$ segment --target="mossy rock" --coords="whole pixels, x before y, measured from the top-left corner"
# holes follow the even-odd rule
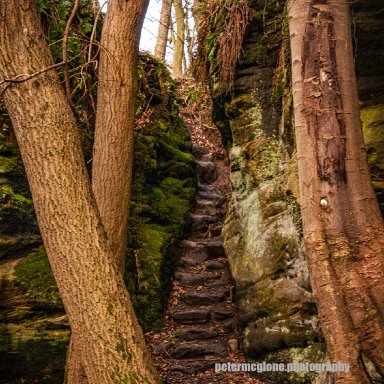
[[[315,343],[299,348],[292,347],[264,355],[258,359],[251,362],[262,364],[263,362],[276,364],[283,363],[285,367],[291,363],[324,363],[326,359],[326,346],[322,343]],[[272,372],[270,371],[255,373],[255,376],[265,384],[313,384],[319,375],[317,372],[304,371],[280,372]]]

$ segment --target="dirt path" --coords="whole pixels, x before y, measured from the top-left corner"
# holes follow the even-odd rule
[[[221,233],[226,207],[226,202],[230,192],[229,171],[228,163],[217,128],[210,123],[210,109],[203,103],[194,110],[186,107],[182,108],[181,114],[189,128],[192,140],[192,149],[198,177],[198,187],[195,209],[191,215],[191,233],[182,243],[182,256],[177,268],[167,312],[165,332],[149,334],[150,344],[158,367],[164,382],[169,384],[222,383],[260,383],[245,373],[215,373],[215,363],[234,362],[244,362],[245,358],[239,350],[239,337],[231,274],[223,246]]]

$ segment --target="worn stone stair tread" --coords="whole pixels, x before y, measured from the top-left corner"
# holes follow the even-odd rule
[[[216,363],[217,363],[221,362],[217,360],[194,360],[190,361],[186,360],[188,361],[183,361],[182,363],[176,364],[170,367],[170,371],[177,371],[182,372],[188,374],[193,374],[197,372],[203,372],[210,369],[213,369]]]
[[[195,160],[196,168],[199,179],[204,183],[213,183],[217,178],[217,174],[215,165],[213,161]]]
[[[224,286],[228,284],[230,279],[227,273],[219,272],[220,273],[215,272],[207,273],[193,273],[181,272],[176,275],[176,277],[182,286],[188,287],[192,286],[201,285],[208,287],[214,287],[220,285]]]
[[[206,184],[199,181],[198,181],[197,185],[198,191],[209,192],[211,192],[219,194],[218,188],[215,186],[211,184]]]
[[[191,224],[191,228],[193,232],[204,231],[208,229],[209,224],[214,222],[216,218],[203,214],[198,214],[194,213],[190,215],[192,223]]]
[[[204,305],[209,305],[224,301],[225,295],[224,290],[223,292],[213,293],[186,293],[182,295],[181,294],[181,298],[186,304],[191,305],[197,306]]]
[[[207,209],[207,208],[211,209],[211,208],[216,210],[217,206],[216,202],[212,200],[202,199],[196,199],[196,208],[199,209]]]
[[[191,327],[188,327],[190,328],[184,328],[180,329],[175,332],[175,336],[179,339],[190,341],[197,340],[204,340],[213,338],[217,337],[220,333],[216,330],[211,328]]]
[[[208,270],[222,270],[226,268],[226,264],[224,262],[215,260],[207,260],[205,263],[205,268]]]
[[[202,254],[206,254],[206,247],[203,243],[191,240],[183,240],[182,243],[182,248],[183,254],[190,256],[200,255]]]
[[[198,323],[204,323],[208,322],[210,318],[210,314],[209,311],[205,310],[183,310],[181,311],[177,311],[173,313],[173,319],[177,322],[185,324]]]
[[[209,153],[210,152],[209,148],[206,147],[202,145],[198,144],[193,144],[192,147],[192,154],[197,158],[199,158],[204,155]]]
[[[225,201],[225,197],[222,195],[215,192],[205,191],[199,191],[197,197],[197,198],[206,200],[210,200],[215,201],[219,204],[221,204]]]
[[[206,251],[208,255],[209,258],[225,257],[225,252],[223,239],[216,239],[209,241],[206,245]]]
[[[206,253],[202,253],[200,254],[183,256],[180,260],[179,264],[183,266],[189,267],[193,267],[198,265],[202,263],[208,259],[206,258],[208,258]]]
[[[230,318],[234,317],[235,313],[232,309],[224,307],[218,307],[211,309],[211,316],[213,320],[226,320]]]
[[[222,355],[227,352],[227,348],[223,344],[219,343],[181,343],[166,351],[172,358],[179,359],[194,358],[203,356],[208,355]]]

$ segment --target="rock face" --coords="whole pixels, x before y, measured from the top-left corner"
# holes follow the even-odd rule
[[[273,1],[267,1],[268,25],[263,33],[263,24],[256,15],[252,21],[249,32],[243,45],[244,55],[238,68],[234,96],[226,99],[216,114],[218,125],[231,131],[229,150],[231,165],[231,181],[233,190],[223,229],[224,245],[235,281],[239,312],[239,321],[244,331],[244,347],[247,354],[256,357],[285,348],[302,347],[321,339],[314,300],[311,294],[307,268],[303,254],[298,199],[296,159],[293,149],[293,134],[290,122],[290,96],[288,90],[288,64],[286,30],[275,25],[284,26],[283,9]],[[261,5],[255,5],[255,14],[260,16]],[[280,73],[280,79],[276,79],[276,73]],[[217,98],[216,105],[221,101]]]
[[[287,24],[283,2],[268,0],[264,2],[252,2],[253,15],[242,47],[243,53],[237,68],[234,91],[229,95],[219,94],[217,80],[218,64],[210,57],[210,69],[215,121],[221,130],[229,152],[231,167],[231,179],[233,190],[223,229],[224,245],[236,285],[240,324],[244,331],[244,349],[251,356],[275,360],[287,358],[293,354],[298,359],[316,355],[316,361],[323,359],[322,341],[314,299],[311,293],[306,262],[304,258],[297,175],[297,169],[290,89],[290,63]],[[360,96],[364,106],[361,114],[373,180],[379,198],[384,196],[383,170],[384,116],[382,80],[383,76],[384,44],[380,36],[384,28],[384,17],[377,2],[365,0],[355,4],[353,9],[356,43],[356,60]],[[311,382],[309,377],[304,378],[297,376],[289,378],[289,383]],[[286,378],[274,376],[271,382],[285,382]]]

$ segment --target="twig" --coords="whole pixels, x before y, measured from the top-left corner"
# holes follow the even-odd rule
[[[68,41],[70,29],[77,12],[79,5],[79,0],[75,0],[74,2],[74,6],[72,10],[71,14],[67,22],[64,34],[63,43],[63,51],[62,60],[64,63],[64,71],[65,87],[66,95],[70,105],[74,112],[75,112],[75,108],[71,95],[70,82],[67,61]]]
[[[93,45],[93,41],[95,36],[97,27],[98,19],[101,13],[101,9],[99,6],[99,9],[95,17],[95,20],[93,25],[92,32],[90,38],[88,54],[88,62],[92,61],[91,60],[91,53]],[[97,4],[97,1],[96,2]]]

